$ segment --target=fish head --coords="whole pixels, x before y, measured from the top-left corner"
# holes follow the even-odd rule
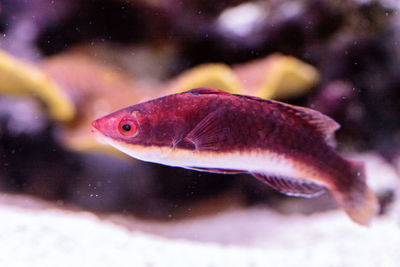
[[[93,129],[92,131],[99,142],[110,145],[119,150],[133,157],[136,157],[134,153],[151,143],[151,137],[146,126],[150,125],[148,116],[144,115],[136,106],[127,107],[97,119],[92,122]]]
[[[125,142],[135,142],[135,137],[137,137],[140,131],[140,123],[136,115],[136,112],[132,112],[127,108],[125,108],[95,120],[92,123],[92,125],[95,129],[95,133],[97,133],[97,136],[103,137],[103,139],[108,139],[119,140]]]
[[[175,143],[181,136],[184,131],[183,127],[182,120],[177,117],[175,113],[167,112],[163,109],[152,103],[142,103],[122,109],[93,121],[92,125],[94,129],[92,131],[99,142],[110,145],[130,156],[141,160],[160,163],[163,158],[167,157]]]

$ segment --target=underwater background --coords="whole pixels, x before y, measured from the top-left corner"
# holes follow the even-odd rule
[[[211,1],[207,0],[0,0],[0,216],[3,226],[0,231],[0,266],[107,266],[111,264],[141,266],[265,266],[271,265],[290,266],[397,266],[399,261],[400,233],[399,178],[400,162],[400,4],[394,0],[320,0]],[[341,211],[329,193],[310,199],[288,197],[273,190],[248,175],[223,175],[199,172],[138,161],[96,141],[91,132],[91,121],[116,110],[150,99],[199,87],[214,88],[237,94],[246,94],[312,108],[336,120],[342,126],[336,133],[337,150],[347,158],[365,162],[368,183],[379,199],[380,209],[369,228],[356,225]]]

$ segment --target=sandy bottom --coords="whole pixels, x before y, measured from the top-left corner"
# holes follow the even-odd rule
[[[0,204],[0,266],[166,266],[336,266],[399,266],[400,258],[400,233],[399,222],[396,218],[389,216],[375,219],[373,225],[369,228],[361,227],[353,223],[340,211],[331,211],[310,216],[298,215],[282,215],[264,208],[241,209],[231,210],[218,214],[195,219],[166,223],[149,223],[133,218],[124,218],[130,222],[130,229],[115,222],[116,218],[109,219],[99,218],[89,213],[58,210],[54,208],[34,209],[26,209],[7,204]]]
[[[399,201],[392,205],[386,215],[375,218],[369,228],[359,226],[354,223],[340,210],[334,210],[306,215],[296,213],[282,214],[265,207],[244,208],[239,206],[233,206],[220,211],[179,221],[159,222],[141,220],[134,217],[118,215],[104,215],[100,217],[87,212],[61,209],[58,205],[23,196],[0,194],[0,266],[42,266],[133,266],[137,267],[180,266],[284,266],[399,266],[400,258],[400,216]],[[370,173],[382,178],[373,187],[377,190],[393,185],[397,181],[394,173],[381,162],[370,159]]]

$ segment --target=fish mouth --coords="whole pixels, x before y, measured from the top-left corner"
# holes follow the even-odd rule
[[[99,142],[101,144],[105,145],[109,145],[109,143],[107,139],[108,139],[100,130],[96,129],[91,129],[91,132],[94,137],[98,143]]]
[[[97,134],[97,133],[103,135],[107,136],[107,127],[110,127],[110,125],[109,125],[111,120],[106,118],[107,117],[104,117],[97,119],[91,122],[92,127],[93,127],[91,131],[92,133]]]
[[[100,131],[99,127],[100,129],[99,121],[97,120],[95,120],[91,122],[92,127],[96,128],[94,129],[92,129],[92,133],[95,131]]]
[[[94,129],[89,130],[91,131],[91,134],[96,135],[102,135],[101,131],[97,130],[99,129],[94,128]]]
[[[100,143],[106,145],[108,144],[107,139],[107,138],[104,133],[101,129],[101,125],[99,121],[99,119],[92,121],[91,125],[92,125],[93,129],[92,127],[91,132],[96,140]]]

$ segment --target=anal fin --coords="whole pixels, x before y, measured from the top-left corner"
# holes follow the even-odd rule
[[[294,196],[310,198],[318,196],[325,192],[325,187],[316,183],[312,182],[304,181],[296,179],[268,175],[257,173],[251,173],[254,177],[268,185],[278,191],[282,193],[290,196]]]
[[[186,167],[184,168],[198,171],[214,173],[227,174],[234,174],[247,173],[247,171],[238,170],[226,169],[211,168],[193,167]]]

